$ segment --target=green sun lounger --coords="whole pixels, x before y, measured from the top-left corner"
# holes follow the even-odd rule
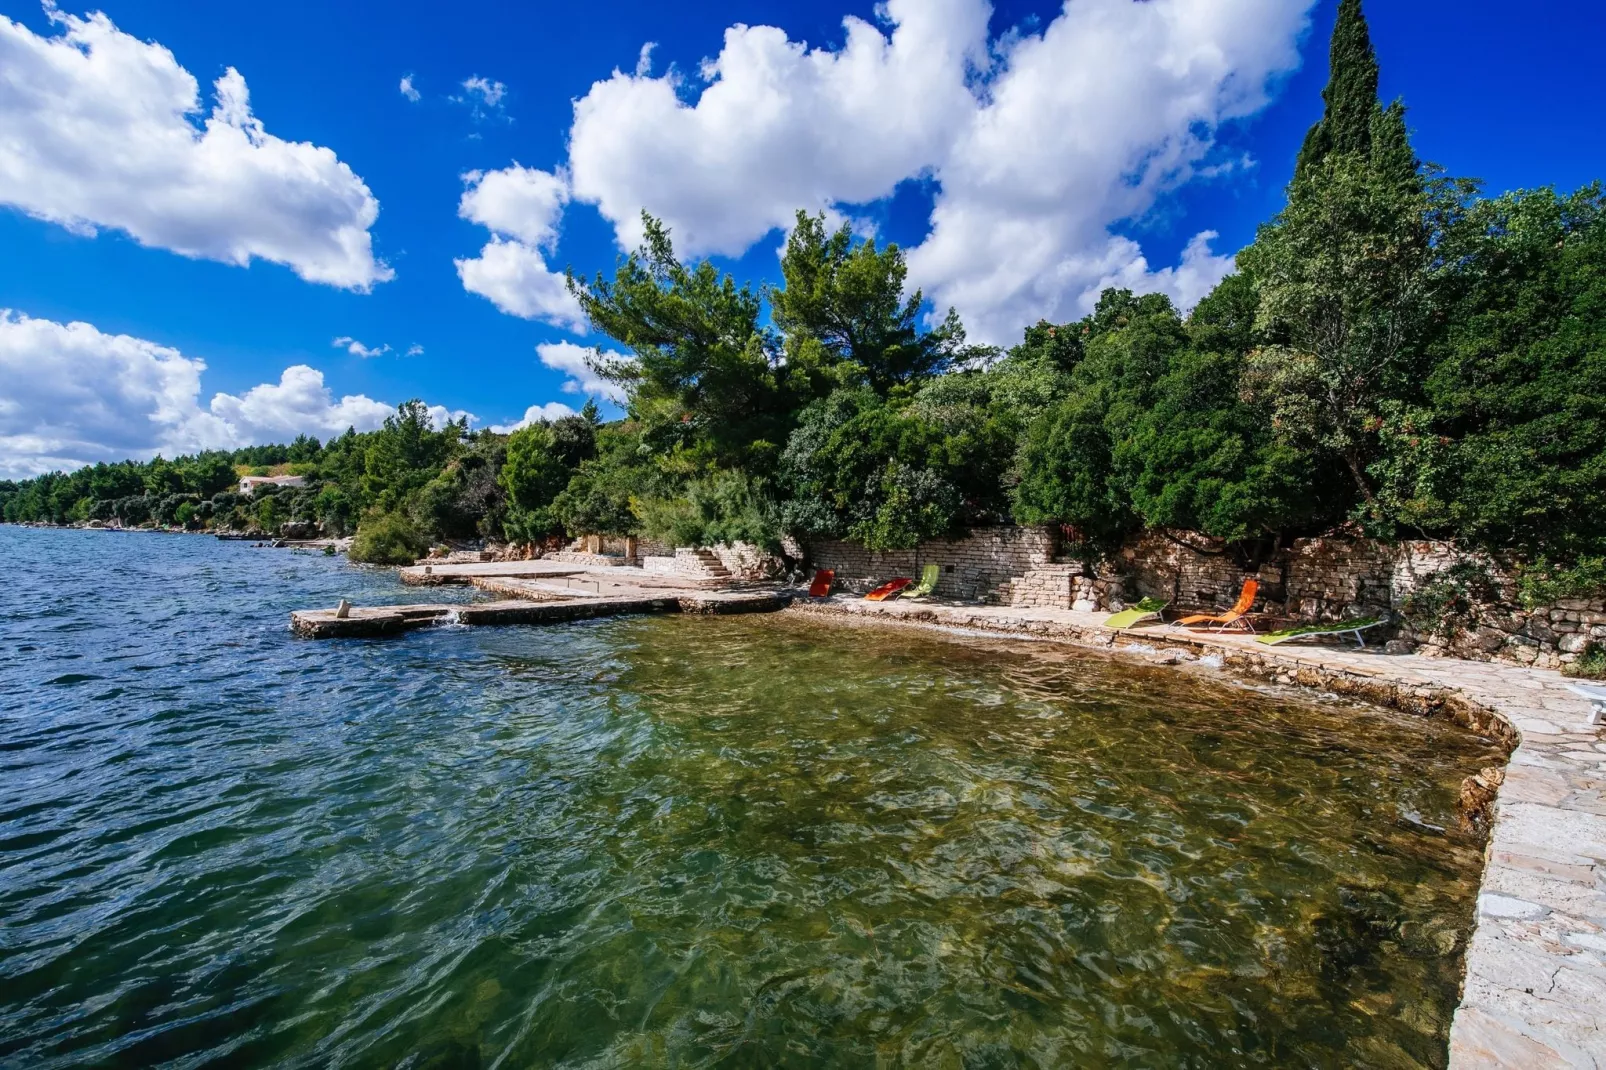
[[[1163,610],[1169,606],[1169,602],[1154,598],[1144,598],[1134,606],[1117,613],[1107,619],[1105,626],[1113,629],[1120,630],[1132,627],[1138,623],[1152,617],[1158,619]]]
[[[902,595],[902,600],[921,599],[928,597],[933,594],[940,577],[940,567],[936,564],[929,564],[924,566],[919,584]]]
[[[1256,637],[1257,642],[1268,645],[1277,645],[1284,642],[1317,636],[1336,635],[1352,635],[1359,647],[1366,647],[1362,632],[1390,623],[1386,618],[1367,618],[1355,620],[1304,625]]]

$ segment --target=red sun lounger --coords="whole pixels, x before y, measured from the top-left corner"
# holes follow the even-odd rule
[[[816,572],[808,592],[809,598],[824,598],[830,595],[835,576],[834,570],[828,569],[821,569]]]
[[[877,588],[865,596],[867,600],[880,602],[894,598],[915,582],[910,578],[896,578]]]

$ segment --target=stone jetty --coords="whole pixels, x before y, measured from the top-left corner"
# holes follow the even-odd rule
[[[623,567],[592,567],[538,561],[466,564],[425,564],[401,570],[403,582],[416,586],[472,586],[496,597],[480,602],[305,609],[291,613],[291,630],[300,637],[318,639],[392,637],[420,627],[443,623],[476,626],[552,624],[610,616],[667,613],[706,615],[776,611],[790,604],[792,594],[773,585],[739,585],[726,581],[710,583]]]

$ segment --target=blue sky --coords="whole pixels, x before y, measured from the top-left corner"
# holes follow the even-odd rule
[[[0,370],[0,474],[188,446],[282,437],[303,417],[315,433],[344,417],[371,424],[380,408],[414,396],[487,425],[510,425],[541,403],[582,404],[571,373],[538,360],[537,344],[598,342],[558,315],[515,316],[467,287],[454,261],[476,259],[495,231],[551,272],[610,270],[641,201],[744,278],[773,277],[781,234],[764,223],[792,190],[912,249],[928,243],[915,275],[990,341],[1006,342],[1038,314],[1070,319],[1108,277],[1195,297],[1278,206],[1298,142],[1319,111],[1334,0],[1312,6],[1269,0],[1149,0],[1200,19],[1223,38],[1232,69],[1186,83],[1150,79],[1102,96],[1100,88],[1169,46],[1161,28],[1135,22],[1117,27],[1131,54],[1065,40],[1033,73],[1017,42],[1052,29],[1063,5],[1012,0],[942,0],[956,12],[980,8],[993,57],[988,71],[956,61],[955,76],[984,104],[1012,69],[1020,92],[1087,80],[1051,114],[1026,105],[955,149],[951,134],[983,106],[959,97],[926,108],[947,84],[941,71],[908,101],[873,89],[864,128],[842,138],[843,167],[816,149],[783,159],[794,127],[836,144],[807,113],[762,117],[744,107],[656,142],[636,90],[673,69],[687,114],[705,89],[699,64],[719,55],[729,26],[773,26],[811,49],[843,50],[848,15],[891,40],[895,27],[870,4],[492,4],[448,11],[436,5],[283,2],[264,7],[152,1],[59,9],[0,0],[11,47],[43,51],[70,29],[60,19],[102,10],[121,36],[96,45],[156,43],[199,83],[197,125],[216,104],[214,83],[232,67],[248,86],[250,113],[269,137],[320,147],[377,199],[366,285],[316,279],[321,267],[174,252],[182,244],[310,226],[352,208],[317,203],[333,170],[278,200],[271,167],[213,202],[205,190],[181,196],[144,224],[153,164],[125,182],[113,157],[86,162],[63,130],[95,121],[91,104],[64,106],[40,67],[0,62],[0,110],[33,109],[20,135],[0,133],[0,167],[36,156],[28,130],[50,130],[57,170],[0,180],[0,300],[15,338]],[[1606,174],[1595,54],[1606,20],[1598,4],[1540,3],[1513,14],[1492,3],[1372,3],[1367,4],[1387,97],[1404,97],[1420,155],[1499,190],[1550,183],[1568,189]],[[517,163],[565,185],[564,202],[545,215],[520,203],[480,212],[492,228],[460,215],[466,173],[496,173]],[[248,393],[300,365],[317,371],[336,415],[273,409],[285,399]],[[599,104],[582,133],[575,106],[618,69],[621,99]],[[1158,115],[1207,90],[1216,100],[1171,131]],[[1025,237],[1055,230],[1054,241],[1017,258],[1003,237],[1017,224]],[[99,383],[144,375],[152,360],[160,383],[103,397]],[[795,114],[834,90],[810,84],[786,105]],[[952,215],[932,234],[933,200],[947,191]],[[1217,232],[1189,271],[1181,270],[1200,232]],[[1073,0],[1068,8],[1113,11],[1126,0]],[[275,214],[255,227],[233,222],[273,202]],[[77,321],[99,333],[70,339],[56,327]],[[386,352],[363,359],[337,337]],[[74,408],[80,418],[46,419],[48,408]],[[865,159],[912,130],[882,161]],[[642,45],[655,43],[636,86]],[[77,167],[96,174],[76,191]],[[148,225],[143,245],[125,231]]]

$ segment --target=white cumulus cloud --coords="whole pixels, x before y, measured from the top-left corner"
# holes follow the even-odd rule
[[[537,355],[544,366],[564,373],[569,376],[563,388],[566,392],[598,397],[620,405],[626,401],[626,393],[619,385],[602,379],[590,367],[589,360],[596,354],[613,361],[630,359],[625,354],[588,348],[568,342],[543,343],[536,347]]]
[[[400,80],[399,91],[409,102],[416,103],[421,100],[421,94],[414,84],[412,74],[407,74]]]
[[[491,430],[499,434],[507,434],[539,422],[548,422],[575,415],[577,411],[560,402],[549,402],[544,404],[530,406],[519,421],[504,425],[492,425]]]
[[[733,25],[694,94],[674,71],[654,78],[645,63],[595,84],[575,105],[568,163],[574,200],[596,204],[627,248],[639,242],[641,208],[665,219],[683,252],[738,255],[790,220],[796,208],[842,210],[888,197],[902,180],[930,179],[936,192],[929,237],[910,252],[911,285],[923,287],[939,310],[955,305],[979,340],[1010,343],[1037,318],[1070,319],[1085,312],[1108,281],[1169,292],[1184,305],[1196,300],[1204,281],[1230,271],[1231,258],[1211,253],[1207,234],[1195,237],[1178,265],[1152,268],[1138,244],[1114,228],[1147,215],[1162,195],[1197,176],[1231,172],[1211,156],[1221,125],[1262,109],[1279,77],[1296,67],[1311,0],[1071,0],[1044,29],[989,38],[987,0],[886,0],[883,28],[849,17],[840,49],[809,49],[774,27]]]
[[[846,42],[840,50],[808,49],[775,27],[736,25],[726,29],[722,51],[702,68],[707,84],[691,105],[682,101],[675,72],[653,78],[639,63],[636,75],[616,71],[576,102],[570,140],[570,164],[576,198],[594,203],[618,229],[621,243],[632,248],[640,239],[639,212],[644,207],[666,221],[685,252],[739,255],[773,228],[788,226],[799,207],[812,210],[885,198],[904,179],[922,174],[944,157],[956,131],[977,108],[966,81],[972,69],[987,62],[988,5],[983,0],[888,0],[887,13],[899,24],[890,37],[857,17],[845,19]]]
[[[1194,236],[1185,248],[1179,265],[1151,271],[1145,258],[1135,244],[1118,238],[1113,247],[1117,253],[1111,258],[1122,265],[1117,272],[1104,276],[1084,293],[1083,304],[1096,299],[1096,295],[1109,287],[1131,289],[1136,291],[1157,290],[1169,294],[1181,308],[1192,308],[1234,269],[1234,257],[1217,255],[1210,246],[1220,235],[1214,231],[1205,231]]]
[[[85,323],[62,324],[0,309],[0,472],[19,477],[59,468],[68,470],[87,462],[149,456],[162,449],[174,453],[179,446],[220,447],[232,443],[228,427],[197,406],[203,362],[183,356],[179,351],[126,335],[108,335]]]
[[[1207,157],[1219,125],[1264,107],[1274,77],[1295,67],[1309,3],[1284,0],[1076,0],[1039,36],[1023,36],[1010,46],[985,103],[978,104],[935,174],[940,184],[929,237],[910,254],[911,276],[939,306],[955,305],[984,340],[1010,340],[1037,318],[1068,320],[1089,310],[1105,280],[1114,277],[1139,290],[1166,290],[1185,305],[1190,294],[1175,287],[1179,281],[1231,269],[1225,260],[1208,261],[1208,243],[1195,238],[1181,267],[1169,272],[1149,273],[1137,243],[1111,233],[1111,225],[1144,216],[1161,194],[1188,180]]]
[[[505,313],[576,330],[584,329],[584,317],[577,302],[568,291],[563,274],[551,270],[546,259],[556,245],[562,211],[570,196],[564,175],[514,165],[494,172],[468,172],[459,206],[459,217],[486,227],[493,235],[478,257],[453,260],[465,290],[487,298]]]
[[[286,265],[305,280],[361,291],[392,277],[392,270],[374,256],[370,232],[380,205],[360,178],[328,148],[269,135],[251,112],[245,79],[232,67],[215,81],[213,110],[205,115],[196,80],[165,47],[121,33],[103,13],[80,18],[46,5],[46,13],[63,32],[44,37],[0,15],[0,202],[89,236],[102,227],[123,231],[145,245],[243,266],[255,258]]]
[[[278,441],[304,432],[324,437],[343,432],[348,426],[366,430],[379,426],[396,408],[363,395],[349,395],[336,400],[321,372],[307,365],[294,365],[282,371],[279,382],[256,385],[239,396],[222,393],[214,395],[209,407],[210,414],[230,429],[235,438],[243,442]]]
[[[459,217],[537,247],[550,247],[557,240],[559,219],[569,196],[568,185],[562,176],[515,164],[507,168],[492,172],[472,171],[464,175],[465,189],[459,204]]]
[[[326,438],[353,426],[362,431],[377,428],[395,407],[360,394],[336,398],[320,371],[303,364],[284,369],[277,383],[260,384],[240,394],[216,393],[203,408],[201,380],[206,363],[169,347],[124,334],[108,334],[85,322],[59,323],[0,308],[0,477],[20,478],[55,469],[70,470],[88,463],[148,457],[287,440],[302,432]],[[432,405],[430,413],[437,426],[471,414]]]

